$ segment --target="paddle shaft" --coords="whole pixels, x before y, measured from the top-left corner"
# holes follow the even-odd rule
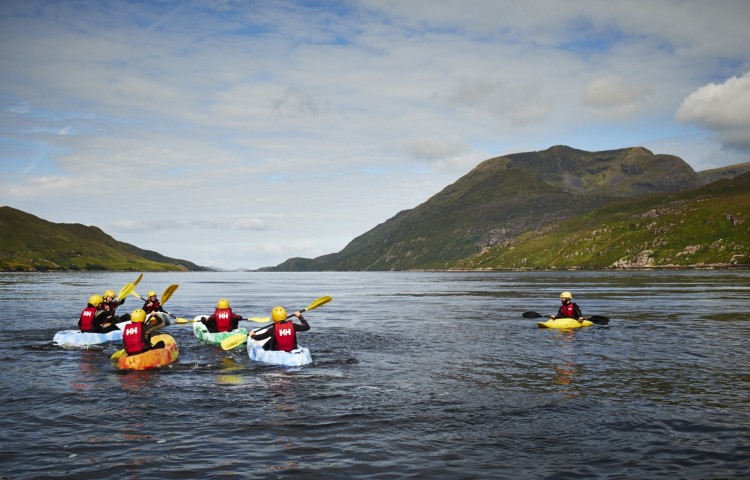
[[[596,315],[592,315],[591,317],[585,318],[593,323],[601,325],[607,325],[609,322],[609,318],[604,316]],[[546,316],[533,311],[526,311],[521,315],[525,318],[541,318]]]

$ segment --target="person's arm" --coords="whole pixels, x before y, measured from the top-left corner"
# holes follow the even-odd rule
[[[579,321],[583,321],[584,319],[583,315],[580,308],[576,303],[574,306],[574,315]]]
[[[562,311],[562,307],[560,307],[556,315],[551,315],[550,318],[554,320],[555,319],[558,317],[561,317],[563,315]]]
[[[98,327],[102,327],[102,324],[106,323],[109,313],[107,310],[101,310],[96,313],[95,316],[93,320],[93,324]]]
[[[256,340],[263,340],[272,336],[274,332],[274,330],[273,326],[271,326],[264,331],[259,333],[260,332],[251,332],[250,337]]]
[[[144,331],[145,331],[146,339],[150,341],[151,336],[157,331],[166,326],[166,322],[162,318],[158,316],[152,316],[147,322]]]
[[[310,326],[307,321],[302,315],[300,312],[295,312],[294,316],[298,318],[300,320],[301,324],[295,324],[293,323],[295,331],[306,331],[310,330]]]

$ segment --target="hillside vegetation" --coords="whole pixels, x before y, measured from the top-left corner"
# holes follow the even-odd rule
[[[556,146],[544,151],[514,154],[486,160],[460,179],[414,209],[403,211],[350,242],[342,251],[313,259],[294,258],[267,270],[376,270],[447,269],[492,247],[507,245],[523,234],[553,225],[622,200],[651,194],[684,191],[703,185],[702,178],[682,159],[669,155],[656,155],[644,148],[638,147],[599,152],[587,152],[564,146]]]
[[[488,248],[476,256],[457,262],[454,269],[596,268],[699,267],[750,266],[750,172],[730,180],[720,180],[705,186],[683,192],[655,195],[614,203],[600,209],[522,235],[507,244]]]
[[[140,249],[132,245],[117,241],[96,227],[77,224],[59,224],[46,221],[35,216],[10,207],[0,207],[0,270],[11,271],[80,270],[184,271],[209,270],[188,261],[166,257],[156,252]]]

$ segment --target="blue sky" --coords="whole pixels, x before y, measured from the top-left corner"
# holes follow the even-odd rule
[[[340,2],[227,1],[2,1],[0,5],[0,202],[54,222],[96,225],[117,239],[173,257],[222,268],[257,268],[276,264],[294,256],[313,257],[341,250],[349,241],[405,209],[417,206],[488,158],[511,153],[543,150],[560,144],[591,151],[643,146],[657,153],[679,155],[697,171],[750,161],[750,1],[362,1]]]

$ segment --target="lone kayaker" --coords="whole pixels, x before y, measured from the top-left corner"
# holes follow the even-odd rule
[[[101,333],[105,333],[117,329],[116,325],[107,323],[107,312],[104,307],[104,300],[101,295],[95,294],[90,296],[87,305],[83,310],[78,321],[78,325],[82,332]]]
[[[550,319],[561,318],[573,318],[581,322],[585,319],[578,305],[572,302],[572,293],[565,291],[560,294],[561,303],[562,304],[559,309],[557,315],[551,315]]]
[[[280,306],[272,308],[271,316],[274,322],[271,328],[266,329],[263,333],[251,332],[250,337],[255,340],[271,339],[262,347],[266,350],[289,351],[297,348],[296,332],[307,331],[311,328],[308,323],[300,311],[295,311],[293,316],[299,319],[301,324],[295,323],[287,318],[286,310]]]
[[[125,351],[129,355],[135,355],[153,349],[165,347],[165,343],[160,341],[151,346],[151,338],[156,331],[166,326],[166,322],[159,316],[153,316],[146,322],[146,312],[142,309],[135,309],[130,315],[130,323],[126,324],[123,330],[123,343]]]
[[[214,313],[208,317],[202,317],[201,321],[211,333],[228,332],[237,329],[239,320],[242,320],[242,316],[234,313],[230,307],[227,299],[222,298],[218,300],[216,309]]]

